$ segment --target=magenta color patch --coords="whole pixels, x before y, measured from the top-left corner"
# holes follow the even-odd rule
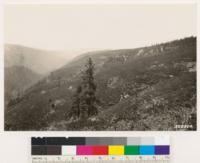
[[[93,154],[92,150],[92,146],[89,146],[85,145],[87,146],[82,145],[78,145],[80,146],[77,146],[77,155],[92,155]]]

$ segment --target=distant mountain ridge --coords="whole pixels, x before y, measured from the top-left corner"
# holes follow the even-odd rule
[[[28,68],[33,71],[39,74],[45,74],[50,72],[58,68],[67,63],[68,60],[65,58],[60,54],[62,52],[54,51],[49,51],[38,49],[27,47],[19,45],[10,44],[6,44],[5,47],[5,67],[19,66],[23,66]]]
[[[48,51],[24,46],[13,44],[5,44],[4,54],[5,54],[4,60],[5,60],[4,64],[5,68],[5,94],[6,100],[10,99],[15,98],[21,94],[28,88],[33,84],[37,82],[49,73],[55,70],[68,62],[67,58],[62,56],[65,55],[60,53],[62,52],[54,51]]]
[[[13,67],[9,67],[5,68],[5,99],[8,100],[12,98],[15,98],[21,94],[29,87],[33,84],[35,83],[43,77],[42,75],[38,74],[27,68],[23,66],[11,66]]]
[[[18,103],[8,108],[5,114],[6,118],[6,129],[9,130],[175,130],[175,126],[181,124],[188,124],[192,123],[190,117],[196,113],[196,36],[151,46],[133,49],[109,50],[92,52],[83,54],[67,64],[53,72],[42,80],[31,87],[27,91]],[[95,64],[95,81],[97,85],[97,93],[96,95],[99,100],[98,107],[99,115],[83,121],[72,121],[68,115],[72,104],[72,98],[77,87],[80,81],[80,71],[84,66],[85,62],[90,56]]]

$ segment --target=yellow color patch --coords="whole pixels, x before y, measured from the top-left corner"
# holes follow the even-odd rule
[[[124,155],[124,146],[120,145],[112,145],[110,146],[109,147],[109,152],[108,150],[109,154],[110,155]]]

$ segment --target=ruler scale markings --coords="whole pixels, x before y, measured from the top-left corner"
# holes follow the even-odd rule
[[[148,163],[153,162],[153,163],[156,162],[160,162],[158,163],[164,162],[162,163],[167,162],[168,162],[168,159],[162,158],[155,159],[155,158],[149,156],[147,157],[143,157],[137,158],[137,157],[130,159],[125,158],[127,157],[122,158],[124,157],[117,157],[115,156],[107,158],[105,157],[102,159],[97,159],[96,157],[96,159],[89,156],[83,158],[82,156],[82,159],[78,158],[73,160],[69,158],[62,157],[58,157],[54,156],[56,157],[49,157],[47,160],[48,163],[69,162],[107,162],[105,163],[109,162],[113,162],[111,163],[115,162],[115,163],[119,161],[122,162],[120,161],[131,162],[139,162],[137,163],[146,162],[150,162]],[[46,162],[45,159],[41,158],[37,159],[33,159],[32,163],[42,163]]]

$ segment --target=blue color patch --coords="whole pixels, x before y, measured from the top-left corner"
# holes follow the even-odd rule
[[[143,145],[145,146],[140,146],[140,155],[155,155],[155,146],[151,145]]]

